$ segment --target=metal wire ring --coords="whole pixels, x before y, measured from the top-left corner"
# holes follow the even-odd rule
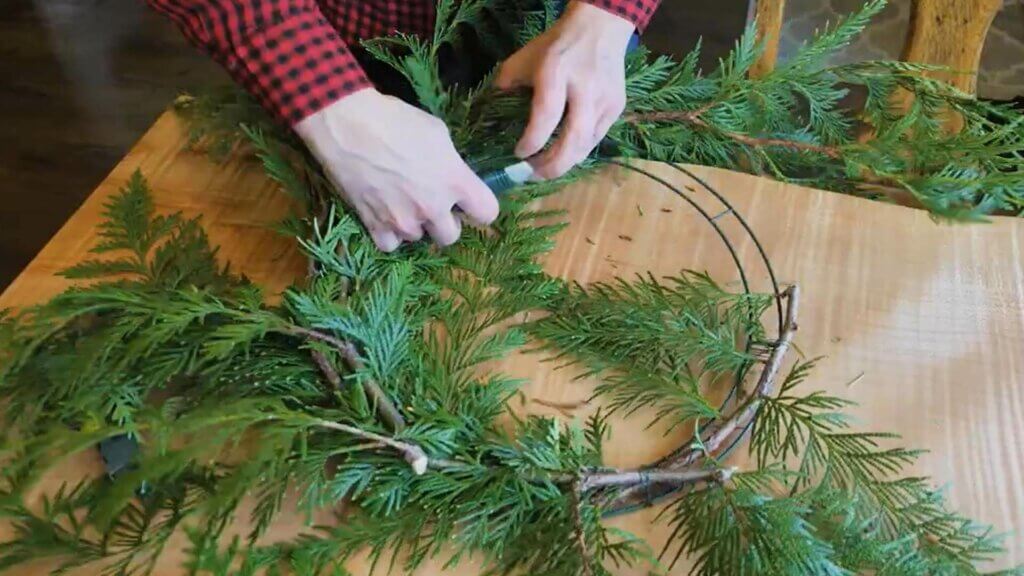
[[[777,319],[778,334],[782,333],[785,320],[782,303],[783,296],[775,272],[765,249],[747,222],[724,196],[716,190],[711,185],[688,169],[675,163],[665,163],[675,170],[684,174],[696,182],[713,196],[724,206],[724,210],[713,216],[686,193],[666,180],[648,171],[620,160],[606,159],[606,163],[618,166],[642,175],[664,187],[685,201],[703,217],[713,228],[726,247],[738,272],[745,294],[751,295],[749,283],[745,269],[732,242],[718,223],[718,219],[727,214],[732,215],[739,223],[753,243],[769,276]],[[656,490],[647,482],[645,504],[649,506],[677,494],[682,489],[662,486]],[[749,359],[737,372],[736,378],[720,408],[722,411],[734,399],[752,363]],[[692,438],[667,455],[644,468],[650,469],[660,467],[684,450],[688,449],[698,438],[695,434]],[[729,455],[749,431],[756,420],[756,415],[736,436],[724,450],[723,455]],[[630,506],[603,511],[605,516],[613,516],[634,511],[642,506]],[[744,348],[744,353],[749,353],[753,342],[748,338]],[[750,318],[756,322],[760,319]]]

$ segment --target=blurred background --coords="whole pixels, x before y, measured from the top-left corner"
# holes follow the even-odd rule
[[[221,69],[189,45],[169,21],[148,8],[142,0],[1,0],[0,5],[0,290],[14,278],[178,93],[228,81]],[[703,67],[710,68],[727,53],[747,22],[750,7],[745,0],[664,0],[643,40],[654,51],[679,54],[687,52],[703,36]],[[986,39],[978,85],[979,97],[1010,101],[1024,95],[1024,0],[1006,2]],[[858,8],[862,0],[788,0],[780,48],[780,60],[792,54],[818,27]],[[899,57],[910,12],[910,0],[893,0],[862,38],[836,59],[840,61]]]

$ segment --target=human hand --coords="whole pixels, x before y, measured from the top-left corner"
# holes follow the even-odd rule
[[[403,241],[418,241],[425,232],[439,245],[446,246],[455,242],[461,234],[461,221],[453,211],[456,205],[475,223],[486,226],[498,216],[498,203],[491,191],[466,164],[456,151],[444,123],[435,117],[401,101],[372,89],[364,89],[343,98],[299,122],[294,129],[322,164],[328,176],[359,215],[378,248],[386,252],[394,251]]]
[[[541,151],[560,122],[568,104],[567,116],[558,141],[548,150],[531,161],[537,176],[549,179],[559,177],[586,158],[598,144],[625,108],[625,71],[624,56],[635,27],[631,22],[589,4],[574,1],[555,25],[508,58],[501,66],[495,85],[502,90],[532,85],[533,94],[529,121],[514,151],[518,157],[527,158]]]

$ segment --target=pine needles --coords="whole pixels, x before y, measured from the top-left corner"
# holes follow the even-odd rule
[[[559,226],[529,203],[587,172],[582,168],[560,182],[532,185],[505,199],[501,217],[489,230],[468,230],[459,245],[442,252],[420,244],[382,255],[335,195],[310,155],[245,99],[231,94],[179,101],[199,145],[257,155],[268,175],[309,208],[284,225],[312,264],[278,305],[268,305],[258,287],[220,266],[199,222],[155,213],[144,179],[138,173],[108,205],[95,256],[64,273],[84,282],[44,305],[0,317],[0,394],[6,406],[0,512],[14,529],[0,548],[0,570],[48,557],[64,568],[90,564],[112,575],[149,574],[173,534],[188,535],[187,571],[202,576],[345,573],[345,560],[366,549],[373,564],[410,572],[440,553],[451,567],[476,554],[489,574],[601,575],[630,565],[660,573],[687,556],[700,574],[976,574],[976,565],[999,554],[998,538],[948,510],[926,480],[904,475],[916,452],[895,447],[893,437],[849,429],[843,400],[799,389],[812,365],[799,363],[776,391],[774,384],[795,327],[797,290],[786,292],[790,315],[773,341],[758,322],[772,297],[730,293],[704,274],[684,271],[672,278],[641,277],[588,286],[569,285],[545,275],[536,259],[550,249]],[[715,73],[696,71],[696,51],[679,63],[639,54],[628,61],[630,111],[612,133],[623,154],[730,166],[856,193],[867,183],[903,186],[938,214],[965,218],[1020,206],[1017,115],[976,102],[917,75],[913,66],[877,62],[821,70],[823,56],[854,38],[881,4],[877,2],[822,34],[793,61],[760,80],[745,76],[759,49],[748,33]],[[440,2],[438,31],[429,39],[402,36],[370,43],[374,53],[406,74],[426,108],[446,120],[459,147],[480,168],[506,162],[525,111],[523,96],[440,84],[437,51],[470,27],[522,44],[552,22],[554,4],[529,13],[513,2],[446,2]],[[521,383],[486,366],[527,344],[600,379],[595,393],[606,408],[584,423],[511,416],[507,405]],[[615,470],[603,458],[609,411],[631,415],[643,407],[667,427],[698,425],[695,441],[653,468]],[[24,499],[46,471],[103,439],[129,434],[141,447],[132,468],[116,478],[82,482],[49,495],[39,511]],[[661,520],[673,535],[660,556],[634,535],[607,527],[600,518],[654,492],[675,494]],[[263,539],[283,514],[321,512],[344,500],[351,504],[342,522],[272,544]],[[756,417],[750,444],[758,468],[735,472],[721,459]],[[712,404],[705,385],[712,380],[748,383],[753,392],[726,405]],[[863,84],[871,96],[861,117],[840,110],[840,81]],[[963,114],[966,130],[949,136],[934,119],[943,106]],[[902,115],[887,104],[897,88],[917,94],[910,111]],[[851,137],[856,122],[869,122],[877,138],[863,145]],[[243,537],[228,537],[227,528],[242,519],[252,527]],[[543,312],[543,319],[523,325],[523,312]]]

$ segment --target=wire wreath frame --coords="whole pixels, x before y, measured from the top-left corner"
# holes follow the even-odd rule
[[[714,215],[703,207],[691,196],[665,179],[649,171],[619,159],[603,159],[604,163],[616,166],[643,176],[679,197],[691,207],[712,227],[727,250],[737,271],[744,294],[751,295],[750,280],[735,245],[718,222],[723,217],[732,216],[739,224],[755,248],[769,279],[776,319],[777,339],[767,343],[773,348],[778,346],[786,330],[786,315],[783,304],[786,295],[780,287],[773,267],[766,251],[750,225],[727,199],[705,180],[687,168],[675,163],[664,163],[674,170],[685,175],[698,184],[721,204],[722,210]],[[644,494],[638,503],[626,505],[613,505],[602,510],[605,517],[617,516],[648,507],[670,498],[685,490],[694,488],[694,483],[674,484],[653,482],[646,475],[639,486]],[[754,361],[748,358],[737,372],[734,380],[719,408],[720,413],[736,399]],[[682,445],[653,463],[640,467],[640,471],[660,469],[676,459],[699,439],[697,431]],[[742,441],[756,422],[756,413],[718,454],[723,457],[728,456]],[[747,337],[743,351],[749,354],[755,341]],[[760,322],[759,318],[750,317],[750,322]]]
[[[736,373],[736,378],[719,411],[723,413],[731,403],[735,405],[731,412],[712,421],[690,441],[654,463],[636,469],[624,470],[606,467],[586,468],[570,473],[555,473],[543,480],[570,486],[575,500],[581,502],[586,498],[599,500],[603,515],[614,515],[649,506],[683,488],[710,482],[724,482],[732,475],[732,469],[702,466],[708,458],[726,455],[736,447],[753,425],[761,402],[772,394],[775,381],[795,331],[799,292],[796,286],[781,290],[764,248],[749,226],[726,199],[707,183],[682,166],[672,166],[676,170],[688,175],[710,192],[726,208],[714,217],[684,192],[664,179],[643,169],[615,159],[607,159],[603,161],[641,174],[674,193],[693,207],[716,231],[729,252],[742,280],[744,294],[750,295],[749,277],[740,260],[734,244],[718,223],[720,217],[731,214],[738,220],[755,245],[771,280],[775,309],[778,316],[779,335],[774,341],[754,340],[748,331],[744,347],[748,358]],[[383,436],[348,425],[324,421],[320,425],[372,441],[400,453],[418,475],[428,470],[465,469],[467,463],[439,458],[431,458],[421,446],[396,438]],[[357,370],[363,365],[354,345],[327,334],[295,326],[289,334],[329,345],[337,350],[347,365]],[[374,380],[368,379],[362,382],[368,396],[373,399],[380,417],[394,430],[401,431],[406,424],[400,412]],[[313,359],[330,382],[341,382],[338,374],[318,350],[312,350]],[[741,399],[739,393],[751,367],[758,363],[764,363],[754,388]],[[755,342],[770,351],[765,359],[753,358],[750,353]],[[751,309],[750,323],[760,323]]]

